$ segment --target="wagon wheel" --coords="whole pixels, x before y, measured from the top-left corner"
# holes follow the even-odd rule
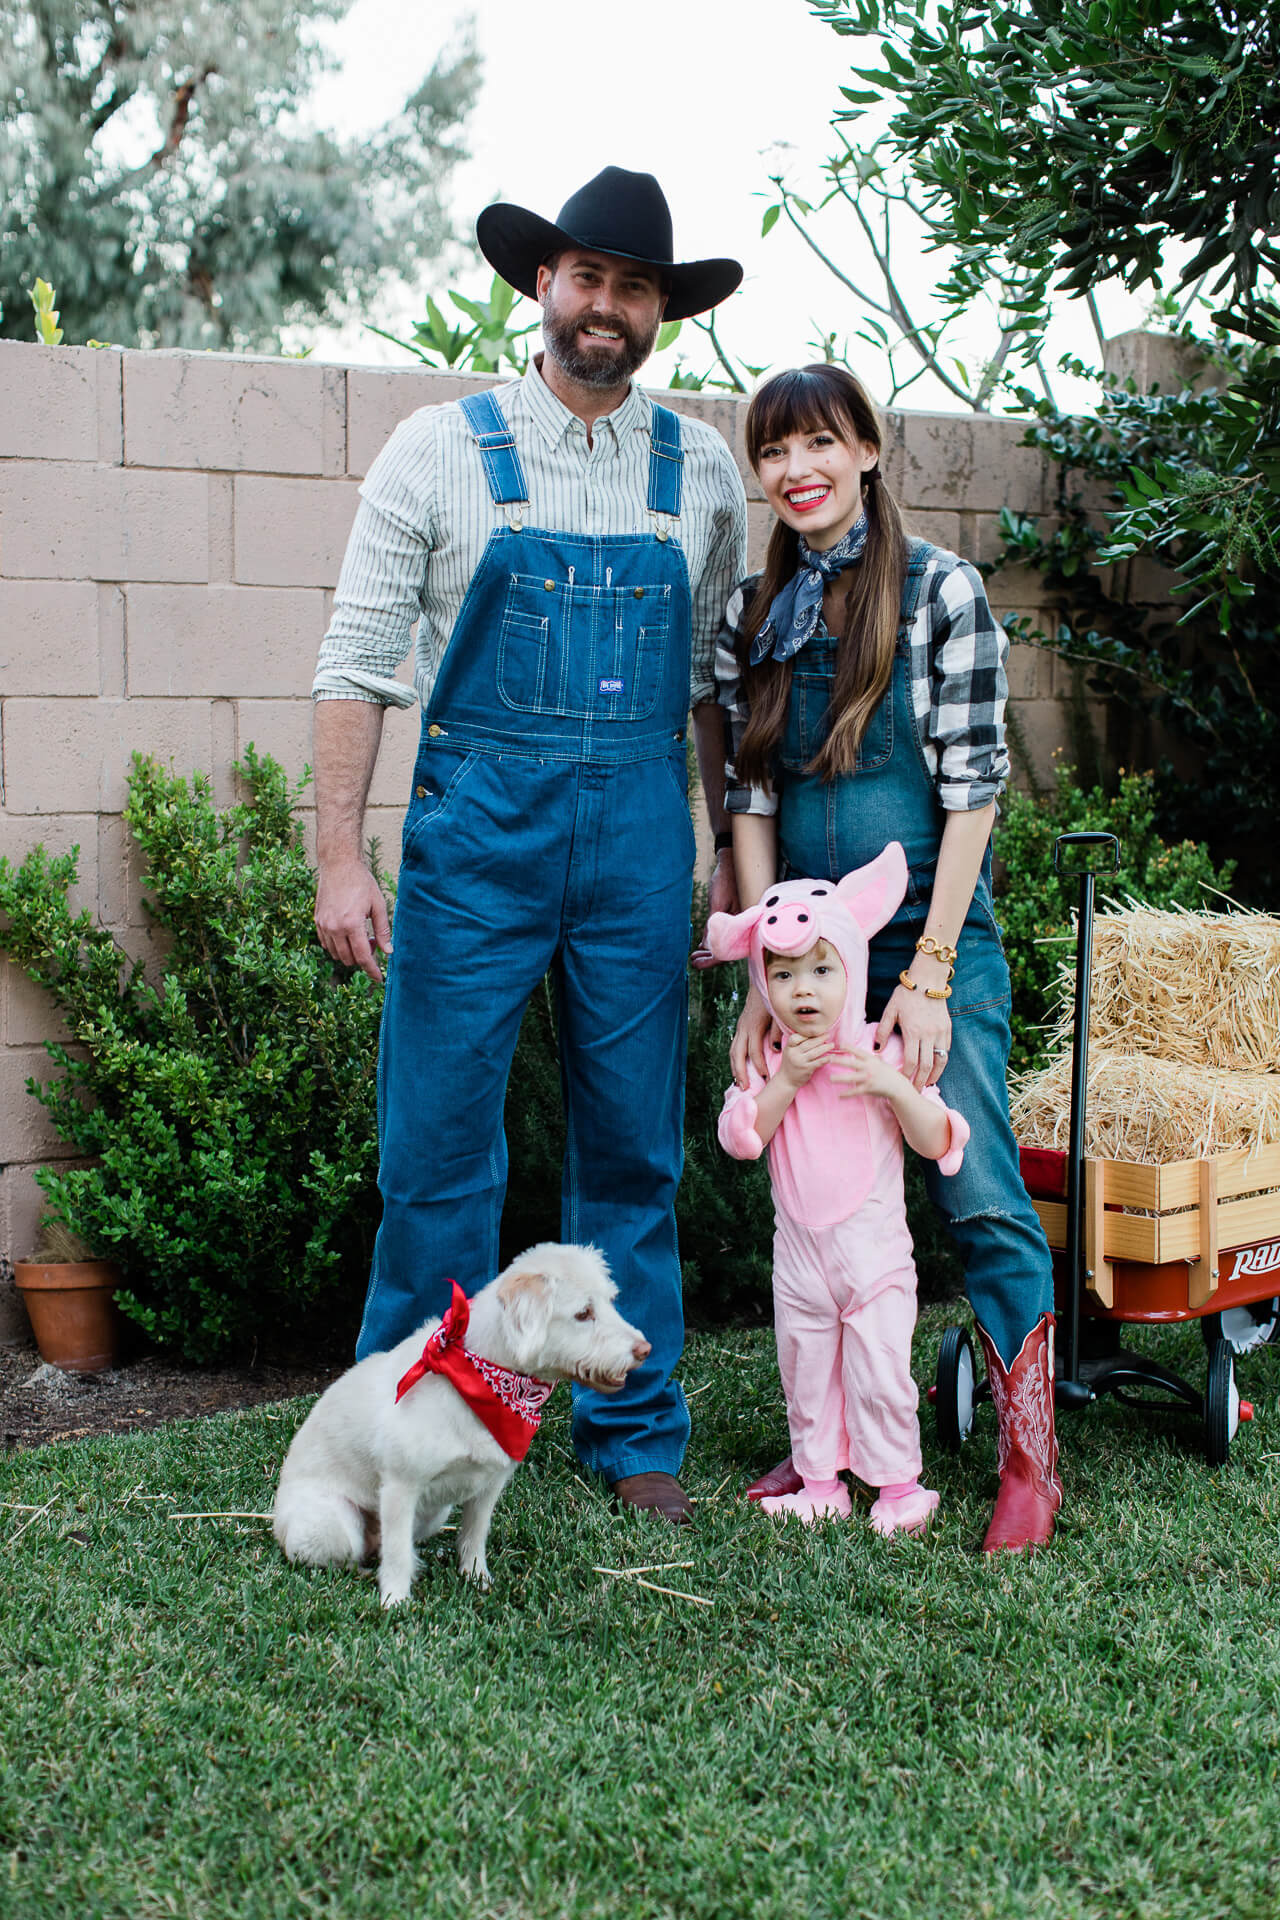
[[[1239,1424],[1241,1405],[1234,1374],[1234,1353],[1226,1340],[1219,1340],[1211,1349],[1209,1354],[1204,1409],[1204,1439],[1206,1459],[1210,1465],[1224,1465],[1228,1460],[1230,1445]]]
[[[957,1453],[972,1429],[975,1397],[976,1364],[972,1343],[965,1329],[952,1326],[944,1331],[939,1353],[934,1400],[938,1439],[947,1452]]]
[[[1203,1316],[1199,1322],[1207,1350],[1211,1352],[1218,1339],[1225,1340],[1237,1357],[1274,1341],[1280,1324],[1280,1298],[1266,1300],[1225,1309],[1221,1312]]]

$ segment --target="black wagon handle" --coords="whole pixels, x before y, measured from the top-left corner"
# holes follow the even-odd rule
[[[1054,845],[1054,871],[1064,877],[1090,877],[1117,873],[1120,861],[1120,844],[1116,834],[1100,831],[1081,831],[1057,835]],[[1109,846],[1112,856],[1110,866],[1066,866],[1063,857],[1064,850],[1078,850],[1082,853],[1089,848],[1099,849]]]
[[[1085,1258],[1083,1226],[1085,1114],[1095,878],[1119,871],[1120,843],[1114,833],[1081,831],[1057,836],[1054,846],[1054,870],[1064,878],[1080,879],[1077,930],[1069,1139],[1067,1163],[1067,1261],[1069,1292],[1062,1370],[1056,1389],[1058,1398],[1066,1404],[1078,1404],[1082,1394],[1079,1341]],[[1112,865],[1067,864],[1067,858],[1085,854],[1088,849],[1110,849]]]

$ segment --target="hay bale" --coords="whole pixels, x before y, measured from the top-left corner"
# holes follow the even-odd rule
[[[1153,1165],[1230,1150],[1253,1151],[1280,1141],[1280,1073],[1249,1073],[1155,1058],[1145,1054],[1128,1055],[1090,1046],[1086,1091],[1085,1156]],[[1069,1145],[1071,1056],[1061,1053],[1044,1069],[1019,1076],[1011,1083],[1011,1117],[1016,1138],[1023,1146],[1066,1149]]]
[[[1245,910],[1223,913],[1155,909],[1130,900],[1128,906],[1097,916],[1094,926],[1090,1024],[1090,1045],[1199,1066],[1266,1074],[1280,1071],[1280,918]],[[1070,1046],[1074,962],[1060,968],[1058,985],[1063,1010],[1050,1036],[1052,1045]]]

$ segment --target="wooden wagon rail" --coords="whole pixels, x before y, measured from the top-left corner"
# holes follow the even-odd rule
[[[1151,1166],[1120,1161],[1085,1159],[1085,1245],[1089,1287],[1104,1308],[1113,1305],[1115,1261],[1154,1266],[1188,1262],[1188,1306],[1203,1307],[1218,1287],[1220,1253],[1280,1235],[1280,1144],[1249,1154],[1239,1151]],[[1062,1200],[1033,1198],[1051,1247],[1059,1251],[1066,1246],[1067,1208]]]

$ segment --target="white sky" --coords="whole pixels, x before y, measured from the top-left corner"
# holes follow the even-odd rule
[[[450,198],[459,224],[469,229],[479,208],[494,198],[510,199],[553,219],[568,195],[608,163],[657,174],[672,207],[677,258],[733,255],[747,268],[743,288],[721,309],[717,324],[726,347],[754,364],[788,365],[816,357],[810,343],[821,329],[850,334],[858,324],[854,302],[782,221],[763,239],[760,221],[773,196],[767,175],[784,167],[797,190],[813,201],[821,197],[821,160],[835,146],[828,120],[853,59],[870,64],[871,47],[840,38],[810,14],[804,0],[645,0],[641,6],[588,6],[567,0],[356,0],[346,18],[324,37],[342,64],[314,96],[316,117],[346,133],[369,130],[393,113],[470,13],[484,64],[484,81],[469,128],[470,161],[455,174]],[[448,284],[470,293],[487,290],[490,273],[483,269],[435,272],[424,286],[391,292],[378,323],[405,333],[430,290],[440,300]],[[404,362],[404,355],[366,331],[350,327],[317,340],[317,355],[369,363]],[[855,280],[874,286],[874,274],[854,251],[851,223],[834,208],[812,231]],[[712,359],[710,344],[687,324],[675,349],[650,364],[646,383],[661,384],[679,355],[700,372]],[[937,264],[908,246],[895,266],[923,318]],[[1068,349],[1091,357],[1094,333],[1082,304],[1072,302],[1046,364]],[[1144,304],[1120,294],[1102,304],[1109,333],[1140,323]],[[903,396],[902,405],[950,409],[959,404],[926,375]],[[851,356],[875,393],[888,394],[884,361],[869,347],[855,345]],[[995,346],[995,328],[978,325],[956,350],[980,355]]]

